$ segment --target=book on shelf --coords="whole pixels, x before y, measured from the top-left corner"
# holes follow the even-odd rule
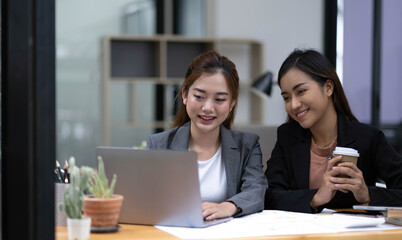
[[[402,226],[402,217],[394,217],[388,218],[390,217],[386,217],[385,222],[388,223],[396,225]]]
[[[393,209],[391,208],[387,210],[385,218],[385,222],[388,223],[389,223],[402,226],[402,209]]]

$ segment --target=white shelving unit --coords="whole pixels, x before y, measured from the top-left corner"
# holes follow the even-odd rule
[[[161,35],[149,37],[131,36],[104,36],[102,47],[103,80],[101,96],[102,106],[102,119],[103,131],[102,144],[107,146],[116,144],[110,141],[112,135],[122,129],[137,128],[169,129],[173,120],[175,105],[175,95],[183,80],[186,70],[192,59],[201,53],[213,49],[226,56],[236,64],[240,79],[240,93],[237,112],[235,121],[236,125],[257,125],[262,124],[263,114],[263,99],[259,92],[251,90],[252,81],[262,73],[263,62],[262,57],[262,45],[258,41],[247,39],[209,38],[190,38],[186,37]],[[161,102],[154,101],[159,98]],[[157,93],[163,95],[157,97]],[[159,112],[154,112],[155,108]]]

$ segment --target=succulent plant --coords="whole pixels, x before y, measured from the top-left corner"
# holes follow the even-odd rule
[[[81,171],[75,164],[75,158],[71,157],[69,160],[70,172],[70,179],[71,183],[66,186],[63,197],[64,201],[59,205],[59,209],[66,214],[69,218],[78,219],[82,218],[82,210],[84,194],[84,190],[87,188],[87,184],[90,177],[94,172],[92,168],[88,167],[81,167]]]
[[[93,194],[95,198],[109,198],[113,195],[115,185],[117,177],[114,173],[113,178],[111,183],[109,187],[108,182],[108,180],[105,173],[103,161],[101,157],[99,155],[98,160],[98,171],[94,173],[88,182],[88,188],[89,192]]]

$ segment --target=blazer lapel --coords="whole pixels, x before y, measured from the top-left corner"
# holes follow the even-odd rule
[[[230,131],[223,126],[221,126],[220,135],[221,133],[221,138],[222,158],[224,162],[226,173],[228,192],[228,196],[232,196],[236,194],[237,187],[238,178],[239,180],[238,174],[239,174],[238,170],[241,169],[240,165],[241,161],[240,157],[240,153],[238,149],[238,146],[230,133]]]
[[[241,161],[240,157],[240,153],[238,149],[238,146],[230,133],[230,131],[223,126],[221,126],[220,129],[221,138],[222,158],[224,162],[226,173],[227,182],[228,190],[228,196],[232,196],[236,194],[237,185],[237,181],[239,172],[237,170],[241,169],[240,167]],[[176,133],[172,139],[169,149],[174,150],[181,150],[187,151],[189,147],[190,127],[190,121],[184,125],[178,128]]]
[[[295,142],[291,148],[292,169],[294,177],[299,189],[309,189],[310,159],[311,134],[309,130],[306,130],[300,127],[292,133],[295,135]]]
[[[350,120],[345,116],[341,114],[338,114],[338,144],[336,145],[343,147],[355,147],[351,145],[356,139],[356,131],[353,127]]]
[[[176,133],[172,139],[170,144],[169,149],[173,150],[184,151],[188,151],[189,147],[190,129],[190,122],[187,122],[187,123],[178,128]]]
[[[296,183],[300,189],[309,189],[310,160],[311,134],[309,130],[303,129],[301,127],[289,134],[293,134],[295,138],[295,142],[291,148],[292,169],[295,179]],[[344,146],[357,148],[351,144],[356,141],[356,137],[353,133],[357,132],[353,128],[353,126],[347,118],[343,114],[338,114],[338,146]]]

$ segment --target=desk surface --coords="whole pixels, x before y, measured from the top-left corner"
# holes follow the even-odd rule
[[[277,236],[256,237],[240,238],[239,239],[256,240],[260,240],[267,239],[265,240],[279,239],[283,240],[310,239],[341,239],[364,240],[375,240],[379,239],[386,240],[394,240],[401,239],[402,235],[402,229],[398,230],[390,230],[376,231],[356,232],[338,233],[328,234],[317,234],[299,235]],[[173,239],[177,240],[178,238],[167,233],[152,226],[121,224],[121,227],[117,233],[93,234],[90,235],[90,240],[98,240],[107,239],[111,240],[118,239],[141,239],[145,240],[150,239],[164,239],[168,240]],[[64,226],[58,226],[56,229],[56,240],[68,240],[67,228]]]

